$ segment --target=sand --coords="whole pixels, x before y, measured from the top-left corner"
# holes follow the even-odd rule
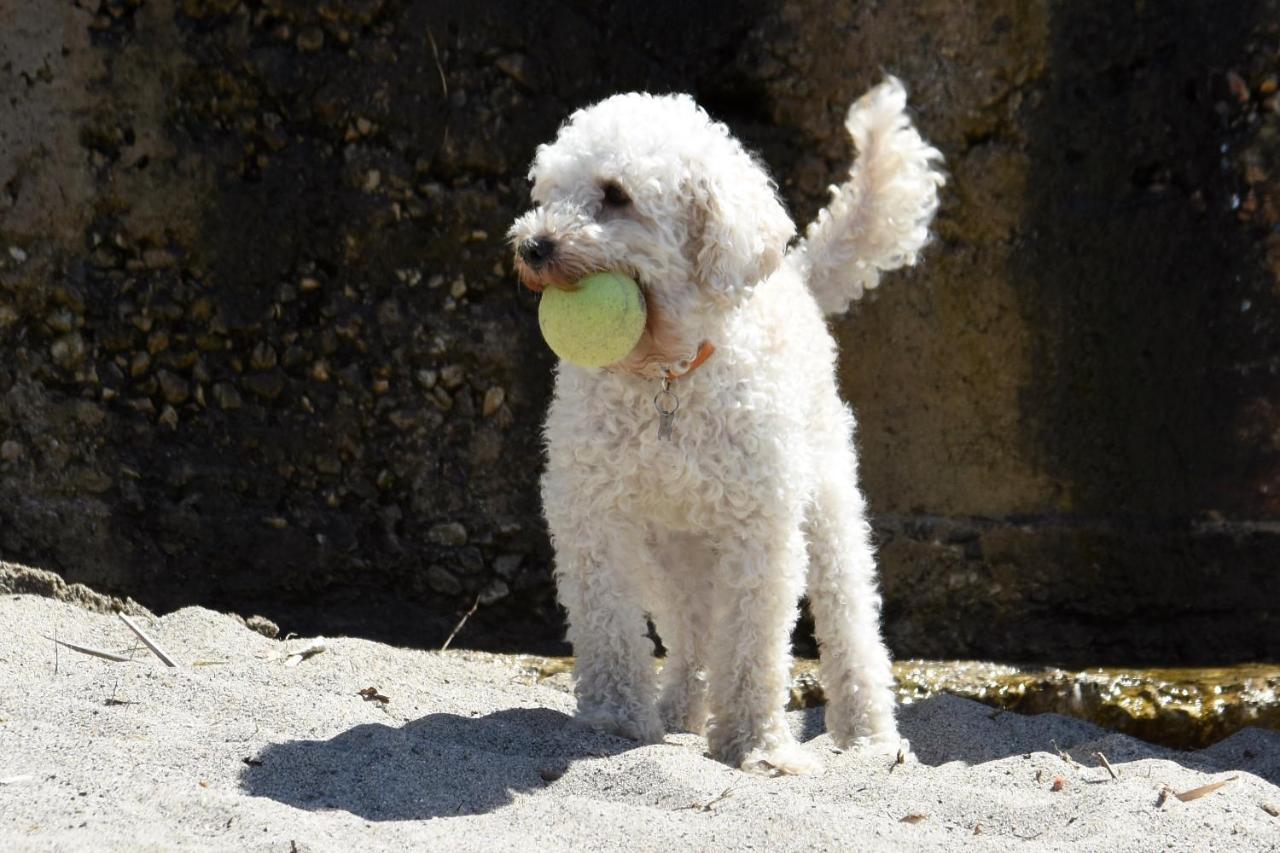
[[[1021,716],[945,695],[903,708],[900,721],[916,752],[905,763],[836,751],[823,731],[820,710],[792,714],[795,730],[826,763],[821,776],[771,779],[743,774],[706,758],[703,738],[671,735],[665,744],[641,747],[571,725],[572,697],[515,660],[472,653],[405,650],[356,639],[325,639],[323,651],[302,661],[287,658],[312,640],[271,641],[229,616],[191,607],[141,624],[181,666],[170,669],[140,646],[117,618],[38,596],[0,597],[0,849],[9,850],[628,850],[878,850],[882,849],[1049,850],[1280,850],[1280,748],[1280,732],[1248,729],[1204,751],[1178,753],[1057,715]],[[55,646],[44,635],[134,656],[130,662],[111,663]],[[1183,792],[1228,778],[1226,786],[1185,803],[1166,791]],[[1106,755],[1119,779],[1097,763],[1096,752]],[[359,695],[370,686],[387,702]]]

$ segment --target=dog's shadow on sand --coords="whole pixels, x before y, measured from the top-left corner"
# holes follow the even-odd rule
[[[371,821],[423,819],[489,813],[511,803],[517,792],[535,792],[552,784],[578,759],[614,756],[638,747],[638,743],[584,729],[563,713],[549,709],[517,708],[475,717],[438,713],[399,725],[363,723],[325,740],[299,740],[265,746],[242,771],[241,782],[245,792],[306,810],[343,810]],[[1073,719],[1052,714],[1031,716],[1002,712],[959,697],[937,695],[900,708],[899,725],[921,765],[936,766],[956,761],[974,765],[1018,755],[1065,752],[1102,782],[1108,777],[1093,756],[1101,748],[1115,766],[1157,756],[1206,773],[1244,769],[1272,782],[1280,782],[1280,762],[1269,747],[1272,733],[1247,729],[1205,750],[1186,752],[1161,748]],[[790,715],[794,732],[803,743],[824,736],[823,708],[816,708]]]
[[[1260,728],[1245,729],[1206,748],[1187,751],[1158,746],[1081,720],[1056,714],[1027,715],[995,709],[964,698],[941,694],[901,706],[897,715],[901,734],[910,741],[913,756],[923,765],[934,767],[957,761],[973,766],[1017,755],[1029,757],[1034,753],[1065,754],[1083,768],[1087,768],[1095,783],[1110,778],[1096,757],[1100,750],[1114,766],[1151,758],[1166,759],[1190,769],[1210,774],[1245,770],[1271,783],[1280,785],[1280,759],[1274,748],[1274,733]],[[804,711],[795,734],[805,743],[824,734],[823,708],[815,708]]]
[[[586,730],[573,724],[569,716],[550,709],[517,708],[472,718],[439,712],[400,726],[373,723],[358,725],[326,740],[300,740],[267,746],[254,756],[240,776],[245,792],[306,810],[343,810],[372,821],[414,820],[491,812],[512,802],[514,792],[540,790],[564,773],[573,760],[619,754],[638,745],[633,742]]]

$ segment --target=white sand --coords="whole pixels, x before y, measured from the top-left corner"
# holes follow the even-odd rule
[[[0,849],[383,850],[949,849],[1280,850],[1280,821],[1263,807],[1280,808],[1280,733],[1252,729],[1199,753],[1177,753],[1056,715],[1025,717],[944,696],[902,709],[902,725],[917,754],[903,766],[833,750],[817,712],[796,712],[793,724],[827,764],[821,777],[765,779],[741,774],[705,757],[702,738],[672,735],[664,745],[643,747],[569,726],[572,698],[510,662],[475,654],[414,652],[348,638],[328,641],[326,651],[290,668],[283,657],[308,641],[277,642],[249,631],[230,617],[199,609],[181,610],[146,626],[182,667],[168,670],[143,648],[130,663],[109,663],[64,649],[57,656],[43,634],[119,652],[130,648],[132,636],[116,618],[30,595],[0,598]],[[1181,791],[1237,776],[1219,791],[1189,802],[1160,796],[1164,784]],[[1116,782],[1091,756],[1102,751],[1121,775]],[[386,705],[356,695],[371,685],[391,699]],[[1055,752],[1055,742],[1082,765],[1069,764]]]

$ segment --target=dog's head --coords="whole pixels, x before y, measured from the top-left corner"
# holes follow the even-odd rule
[[[570,287],[583,276],[600,270],[617,270],[632,276],[644,290],[649,310],[648,329],[634,352],[618,366],[641,373],[656,374],[692,359],[709,326],[777,268],[795,229],[767,174],[720,122],[715,122],[687,96],[617,95],[573,114],[552,143],[540,146],[530,171],[534,208],[517,219],[509,233],[521,281],[536,292],[548,287]]]

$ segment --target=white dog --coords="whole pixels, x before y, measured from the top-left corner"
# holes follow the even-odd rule
[[[665,726],[706,733],[713,757],[744,769],[788,774],[818,770],[819,760],[794,742],[786,721],[791,635],[801,596],[808,593],[819,637],[828,729],[838,745],[898,750],[890,659],[879,632],[879,598],[864,500],[857,487],[852,414],[837,395],[835,344],[822,315],[843,311],[886,271],[915,262],[937,205],[940,154],[922,140],[907,118],[905,89],[892,77],[854,104],[845,123],[860,154],[848,177],[802,239],[788,250],[795,228],[763,167],[687,96],[617,95],[573,114],[552,143],[539,147],[530,174],[535,208],[517,219],[510,232],[520,278],[529,288],[568,287],[588,273],[614,269],[635,278],[647,297],[646,333],[628,358],[601,370],[560,363],[545,431],[548,461],[541,494],[556,553],[555,574],[574,649],[578,718],[596,728],[650,743],[662,740]],[[659,698],[645,616],[650,616],[667,651]]]

